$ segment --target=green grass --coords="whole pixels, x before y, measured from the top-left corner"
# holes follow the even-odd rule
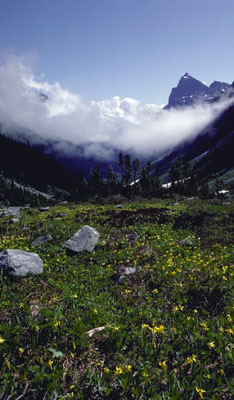
[[[25,210],[18,224],[8,224],[9,218],[0,218],[0,230],[1,236],[0,251],[11,248],[38,252],[44,263],[44,274],[18,279],[0,275],[0,400],[16,399],[24,393],[24,399],[171,399],[231,399],[234,393],[234,343],[234,307],[233,294],[234,280],[233,257],[234,250],[233,229],[234,206],[196,200],[180,202],[176,205],[166,200],[148,203],[144,202],[123,204],[121,210],[112,205],[78,205],[54,206],[47,212]],[[100,231],[100,243],[92,253],[83,252],[73,256],[67,255],[63,243],[86,223]],[[33,249],[30,244],[35,238],[50,233],[54,241]],[[136,267],[136,273],[118,282],[118,272],[123,265]],[[128,233],[138,233],[137,243],[133,244],[128,240]],[[99,327],[105,327],[89,338],[88,331]],[[190,238],[190,244],[182,246],[179,241]]]

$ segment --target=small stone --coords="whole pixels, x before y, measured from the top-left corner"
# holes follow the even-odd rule
[[[89,337],[92,337],[96,332],[100,332],[104,330],[105,330],[105,326],[99,326],[101,327],[94,328],[86,332],[86,335],[87,333]]]
[[[134,232],[132,233],[127,234],[127,238],[128,238],[130,243],[133,245],[136,243],[139,237],[138,233]]]
[[[134,267],[122,267],[121,269],[120,267],[118,282],[121,282],[126,276],[131,275],[135,273],[136,273],[136,268]]]
[[[50,241],[54,240],[53,239],[51,235],[44,235],[46,236],[39,237],[34,240],[31,244],[31,246],[38,246]]]
[[[193,245],[193,240],[191,238],[187,238],[182,240],[178,243],[182,246],[186,246],[189,245],[189,246]]]
[[[50,207],[41,207],[40,210],[41,212],[45,212],[50,210]]]
[[[14,224],[18,223],[19,219],[17,218],[12,218],[10,222]]]

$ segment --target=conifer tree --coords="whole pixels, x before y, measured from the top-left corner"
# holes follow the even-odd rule
[[[101,175],[99,166],[97,164],[96,168],[91,170],[91,173],[89,183],[88,182],[89,191],[91,194],[104,195],[104,184],[103,179]]]
[[[112,167],[108,167],[107,171],[106,186],[107,195],[109,195],[117,193],[117,180],[116,173],[114,172]]]

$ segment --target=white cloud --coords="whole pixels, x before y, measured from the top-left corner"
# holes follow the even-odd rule
[[[48,83],[43,74],[36,78],[31,66],[26,59],[11,56],[4,59],[0,66],[0,122],[4,127],[9,129],[14,128],[31,131],[46,139],[66,140],[76,144],[84,146],[84,152],[87,156],[91,155],[100,159],[111,157],[113,148],[125,151],[133,151],[139,155],[150,156],[162,152],[183,140],[191,138],[199,133],[201,129],[213,120],[228,104],[218,103],[211,105],[201,105],[179,109],[163,110],[161,105],[149,104],[143,105],[137,100],[130,98],[121,99],[117,96],[101,101],[86,102],[79,94],[72,93],[62,88],[58,82]],[[48,96],[48,100],[43,100],[41,93]],[[65,151],[72,151],[66,147]],[[62,148],[62,144],[56,147]]]

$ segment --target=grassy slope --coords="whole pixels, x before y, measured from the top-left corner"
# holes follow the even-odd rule
[[[18,279],[0,278],[0,399],[15,399],[25,392],[24,399],[187,399],[231,399],[233,392],[234,329],[233,324],[234,313],[233,292],[234,282],[233,259],[233,230],[234,206],[192,201],[173,205],[168,201],[153,203],[125,204],[120,210],[112,206],[80,205],[54,206],[47,212],[42,213],[35,209],[31,213],[25,210],[20,222],[15,225],[6,223],[7,218],[0,219],[1,249],[15,248],[33,251],[30,244],[35,237],[50,233],[55,240],[35,249],[44,261],[45,269],[43,275]],[[101,235],[100,242],[93,253],[80,253],[74,256],[67,255],[62,244],[85,223],[97,228]],[[118,271],[121,266],[135,266],[137,272],[118,283]],[[136,231],[139,236],[135,244],[130,242],[127,235]],[[86,332],[91,329],[105,326],[104,330],[97,332],[90,338]],[[179,240],[190,237],[192,244],[180,245]],[[61,217],[60,212],[68,214]]]

